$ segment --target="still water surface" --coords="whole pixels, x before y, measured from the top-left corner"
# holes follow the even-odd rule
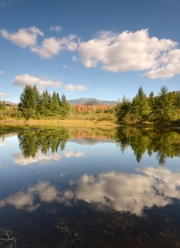
[[[105,129],[82,128],[53,128],[49,127],[31,131],[26,131],[1,135],[0,142],[0,247],[10,248],[15,247],[131,247],[180,247],[180,130],[164,129],[114,128]]]

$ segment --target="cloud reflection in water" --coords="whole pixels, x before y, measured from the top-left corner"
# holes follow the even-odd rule
[[[180,193],[179,189],[180,183],[180,173],[174,173],[166,169],[149,167],[145,167],[140,171],[136,171],[140,174],[131,174],[113,171],[106,173],[99,174],[98,178],[96,178],[92,175],[85,174],[80,178],[74,191],[72,190],[59,191],[57,188],[46,181],[40,181],[37,185],[28,188],[27,192],[21,191],[11,195],[7,198],[0,201],[0,207],[3,207],[9,204],[13,205],[16,209],[22,209],[31,212],[40,207],[40,203],[34,205],[35,196],[39,195],[40,202],[46,202],[50,203],[54,201],[67,205],[73,205],[79,199],[91,204],[97,204],[98,207],[103,206],[111,207],[117,211],[128,211],[142,216],[144,207],[152,208],[155,205],[160,207],[165,206],[173,202],[173,198],[180,198]]]

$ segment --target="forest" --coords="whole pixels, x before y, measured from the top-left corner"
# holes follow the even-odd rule
[[[125,96],[120,100],[119,98],[116,106],[106,106],[101,105],[95,106],[73,106],[69,104],[64,93],[60,98],[59,93],[53,92],[52,95],[46,90],[40,93],[35,86],[26,85],[23,92],[20,96],[20,100],[18,106],[7,108],[4,100],[0,102],[0,120],[8,120],[8,118],[29,120],[30,119],[38,120],[45,119],[56,119],[85,120],[108,121],[115,123],[128,123],[132,124],[145,123],[149,124],[162,123],[170,124],[169,123],[179,124],[180,120],[180,93],[175,91],[169,93],[167,87],[163,86],[157,96],[155,96],[153,90],[147,97],[141,86],[136,94],[131,100]]]

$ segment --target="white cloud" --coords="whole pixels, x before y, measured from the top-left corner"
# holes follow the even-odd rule
[[[85,42],[80,42],[78,49],[83,63],[87,68],[96,67],[99,63],[102,67],[102,69],[114,72],[136,71],[143,70],[155,70],[162,64],[161,58],[163,58],[162,53],[167,52],[172,60],[173,47],[174,48],[179,44],[169,39],[159,39],[155,37],[150,38],[147,29],[133,32],[126,31],[116,35],[106,32],[101,33],[99,37]],[[174,64],[179,61],[179,57],[174,60]],[[179,56],[179,49],[178,52],[176,51],[174,56]],[[179,71],[179,64],[175,70]],[[171,70],[171,74],[173,74],[172,69]],[[147,77],[150,74],[146,74]]]
[[[31,76],[27,74],[24,74],[16,76],[13,82],[12,83],[12,84],[17,85],[23,87],[25,87],[25,85],[32,85],[30,86],[36,85],[39,90],[43,89],[45,87],[50,86],[56,88],[58,88],[62,86],[63,85],[62,81],[45,80],[35,77]]]
[[[28,46],[32,47],[36,45],[37,41],[37,35],[43,36],[44,35],[42,31],[36,27],[29,27],[31,28],[19,29],[18,32],[12,33],[9,32],[3,29],[1,30],[1,34],[4,38],[9,40],[16,45],[18,45],[24,48]]]
[[[58,32],[62,30],[62,27],[58,26],[51,26],[50,29],[52,31],[57,31]]]
[[[0,92],[0,96],[6,96],[6,94],[2,92]]]
[[[2,69],[1,71],[0,69],[0,75],[4,74],[3,73]]]
[[[75,85],[77,86],[70,84],[66,85],[64,88],[64,90],[75,91],[76,90],[83,91],[87,89],[85,86],[79,85]]]
[[[58,39],[54,37],[52,37],[44,39],[44,40],[41,46],[32,47],[31,50],[31,51],[36,53],[42,58],[51,58],[55,55],[58,55],[61,50],[75,51],[77,48],[77,43],[75,40],[76,36],[74,35],[70,35],[70,36],[62,38],[63,39]]]
[[[170,51],[165,53],[160,57],[159,61],[160,65],[158,69],[152,70],[148,72],[144,75],[145,77],[153,79],[158,78],[168,78],[172,77],[177,74],[180,74],[180,49],[174,49]]]
[[[70,69],[70,67],[69,67],[64,64],[63,67],[65,69]]]
[[[42,58],[51,58],[55,55],[58,55],[59,52],[63,50],[74,51],[77,49],[77,43],[78,43],[75,39],[77,38],[76,35],[70,35],[61,39],[54,37],[45,38],[40,46],[37,45],[37,35],[44,36],[44,34],[41,30],[34,26],[29,28],[19,29],[18,32],[11,33],[3,29],[1,31],[1,35],[6,39],[10,40],[11,42],[24,48],[26,47],[30,47],[31,51],[37,54]],[[49,29],[53,30],[58,31],[62,28],[59,26],[53,27],[53,26]]]
[[[79,157],[85,156],[85,153],[80,151],[75,153],[75,152],[71,150],[72,151],[63,151],[62,154],[67,158],[74,157],[78,158]]]
[[[54,154],[46,155],[42,153],[39,151],[34,158],[30,157],[29,158],[25,158],[21,153],[16,154],[12,154],[11,157],[13,158],[13,162],[17,164],[23,165],[24,166],[32,163],[36,163],[41,161],[45,162],[44,163],[40,165],[46,165],[46,161],[50,161],[54,160],[59,161],[61,158],[62,157],[58,154]]]
[[[74,62],[79,61],[79,59],[75,56],[73,56],[72,59]]]

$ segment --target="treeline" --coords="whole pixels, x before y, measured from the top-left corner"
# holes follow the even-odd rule
[[[42,94],[40,94],[36,87],[36,86],[31,87],[30,85],[26,85],[23,92],[20,97],[20,102],[18,106],[19,110],[22,114],[23,117],[27,120],[31,118],[37,119],[46,118],[46,117],[51,118],[51,117],[62,118],[68,116],[70,109],[70,104],[68,103],[64,94],[62,94],[61,99],[59,95],[59,94],[54,91],[52,95],[47,91],[48,90],[42,92]]]
[[[131,101],[127,98],[124,96],[121,102],[119,100],[116,109],[116,115],[118,119],[118,121],[122,121],[135,123],[148,121],[149,122],[179,122],[180,120],[180,94],[174,91],[169,93],[167,87],[163,86],[165,87],[162,87],[158,96],[155,96],[153,92],[150,93],[148,98],[146,95],[143,91],[142,87],[140,87],[136,96]]]

